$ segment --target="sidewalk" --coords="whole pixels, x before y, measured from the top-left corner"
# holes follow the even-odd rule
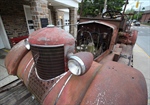
[[[150,27],[150,25],[146,25],[141,23],[141,26],[146,26]]]
[[[17,79],[19,77],[13,76],[8,74],[4,64],[4,60],[6,55],[7,55],[7,51],[3,49],[0,49],[0,87],[1,87]]]
[[[146,80],[148,93],[148,105],[150,105],[150,56],[149,56],[145,53],[143,49],[142,49],[137,45],[135,45],[133,51],[133,67],[140,71],[141,71],[144,76]]]

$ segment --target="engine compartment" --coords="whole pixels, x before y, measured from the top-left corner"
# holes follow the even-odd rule
[[[94,55],[94,59],[95,58],[100,55],[108,49],[109,49],[110,44],[113,33],[113,29],[110,27],[106,25],[97,23],[96,22],[92,22],[87,24],[83,23],[79,24],[78,27],[77,37],[76,44],[76,51],[78,52],[82,51],[86,51],[90,52]]]

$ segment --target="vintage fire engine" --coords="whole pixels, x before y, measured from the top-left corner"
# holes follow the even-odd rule
[[[77,35],[76,39],[66,31],[53,25],[49,25],[46,27],[38,30],[29,35],[29,38],[21,41],[12,48],[6,57],[5,64],[9,74],[13,75],[17,75],[24,83],[29,90],[35,97],[39,101],[41,105],[89,105],[147,105],[147,92],[146,83],[144,77],[141,72],[137,70],[132,67],[132,52],[135,42],[136,42],[137,32],[136,30],[130,30],[130,26],[126,25],[126,20],[122,18],[125,15],[121,15],[121,20],[116,19],[112,19],[112,17],[109,19],[103,15],[103,18],[80,18],[79,22],[77,26]]]

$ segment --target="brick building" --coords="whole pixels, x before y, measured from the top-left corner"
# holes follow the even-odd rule
[[[80,0],[1,0],[0,3],[0,49],[2,48],[6,48],[10,49],[12,45],[11,41],[9,41],[13,38],[19,38],[30,35],[33,31],[37,30],[44,27],[48,24],[60,25],[64,25],[65,23],[63,22],[67,20],[64,19],[64,12],[58,10],[61,9],[68,9],[69,13],[68,12],[69,16],[68,23],[71,24],[75,24],[77,21],[77,14],[78,2],[79,4]],[[75,35],[76,29],[74,26],[70,26],[69,28],[69,32],[73,35]]]
[[[150,23],[150,10],[146,11],[144,11],[144,13],[142,15],[141,22],[144,23]]]

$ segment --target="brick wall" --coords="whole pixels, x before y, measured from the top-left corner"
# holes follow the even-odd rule
[[[47,0],[30,0],[31,4],[30,7],[31,5],[32,20],[33,18],[34,25],[34,29],[37,30],[41,28],[41,23],[40,19],[43,18],[45,18],[49,20],[49,17],[47,4]]]
[[[6,33],[8,36],[9,37],[17,37],[19,36],[28,35],[28,31],[26,21],[24,12],[23,5],[30,5],[30,3],[26,1],[22,0],[0,0],[0,14],[6,31]]]

